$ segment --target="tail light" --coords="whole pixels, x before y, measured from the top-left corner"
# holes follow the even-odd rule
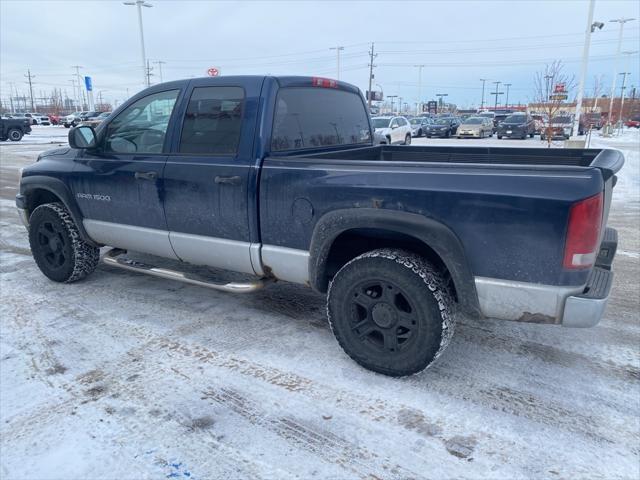
[[[563,266],[567,269],[582,269],[591,267],[595,262],[596,259],[602,219],[603,205],[603,193],[599,194],[580,201],[572,205],[570,209],[566,239],[565,244]]]

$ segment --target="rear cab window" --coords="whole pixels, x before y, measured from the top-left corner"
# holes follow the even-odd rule
[[[274,152],[325,147],[360,145],[371,145],[371,134],[368,115],[364,104],[360,96],[354,93],[332,88],[302,87],[284,87],[278,91],[271,144],[271,148]]]

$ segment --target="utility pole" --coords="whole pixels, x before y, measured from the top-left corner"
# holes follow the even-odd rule
[[[151,85],[150,78],[153,74],[150,72],[154,69],[150,66],[149,60],[147,60],[146,71],[146,83],[147,87]]]
[[[588,14],[587,23],[585,31],[585,37],[583,49],[583,54],[581,68],[581,73],[575,111],[573,131],[575,132],[579,132],[580,119],[582,107],[582,103],[584,94],[584,88],[586,80],[591,34],[597,28],[602,28],[603,24],[599,22],[594,24],[593,19],[595,0],[590,0]]]
[[[403,97],[399,96],[398,97],[398,115],[402,115],[402,111]]]
[[[84,110],[84,94],[82,88],[83,82],[82,77],[79,70],[84,67],[77,65],[75,65],[70,68],[74,68],[76,70],[76,74],[78,93],[78,103],[80,106],[80,111]]]
[[[612,84],[608,117],[608,124],[610,130],[612,128],[611,124],[613,104],[615,92],[616,80],[618,67],[619,57],[620,57],[624,25],[626,23],[635,20],[634,18],[620,18],[616,19],[610,20],[610,22],[615,23],[619,23],[620,27],[619,32],[619,36],[615,61]]]
[[[25,76],[28,80],[30,94],[31,110],[33,113],[35,110],[32,85],[32,79],[36,77],[32,75],[31,74],[29,69],[28,72]]]
[[[445,93],[436,93],[436,96],[440,98],[439,99],[438,105],[440,108],[440,113],[442,113],[444,106],[443,97],[445,97],[449,95]]]
[[[512,85],[511,83],[507,83],[503,84],[506,86],[506,95],[505,104],[505,108],[508,108],[509,102],[509,90]]]
[[[480,80],[482,83],[482,92],[481,105],[480,110],[482,110],[484,109],[485,99],[485,84],[488,79],[481,78]]]
[[[416,106],[416,115],[419,115],[421,111],[422,100],[421,83],[422,73],[422,69],[426,66],[423,64],[418,64],[420,65],[415,65],[413,66],[418,68],[418,100]]]
[[[623,120],[623,115],[624,109],[623,111],[625,96],[625,88],[627,75],[630,75],[630,72],[623,72],[618,75],[622,75],[623,77],[621,89],[621,93],[620,112],[618,119],[619,129],[619,134],[623,133],[622,132]]]
[[[337,75],[336,79],[340,81],[340,52],[344,50],[344,46],[338,46],[334,47],[331,47],[330,50],[336,50],[336,52],[337,58],[336,56],[337,64]],[[371,92],[371,88],[369,91]]]
[[[499,93],[498,91],[499,89],[499,85],[503,82],[499,81],[495,81],[497,82],[492,82],[495,86],[496,84],[495,90],[496,91],[491,94],[495,95],[495,100],[494,109],[494,113],[497,109],[498,99],[498,95],[503,93]]]
[[[150,86],[149,82],[149,78],[147,74],[147,63],[145,50],[144,37],[142,17],[142,7],[150,8],[154,5],[144,0],[136,0],[134,1],[127,1],[123,2],[124,5],[135,6],[137,7],[141,52],[141,57],[142,61],[141,63],[143,75],[143,83],[146,87]]]
[[[374,43],[372,42],[370,51],[369,52],[370,57],[369,70],[369,87],[368,104],[369,112],[371,111],[372,95],[371,96],[372,87],[372,83],[374,78],[373,69],[375,66],[373,62],[377,54],[374,53]]]
[[[163,81],[162,68],[162,64],[165,64],[166,62],[159,60],[152,63],[159,65],[158,66],[160,82],[161,84]]]
[[[14,88],[14,84],[13,82],[9,82],[10,90],[10,103],[11,105],[12,113],[16,113],[16,111],[13,105],[13,98]],[[17,96],[17,90],[16,92],[16,98]]]

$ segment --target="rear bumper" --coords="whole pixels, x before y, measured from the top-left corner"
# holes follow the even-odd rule
[[[611,267],[617,246],[617,234],[614,228],[606,228],[596,264],[589,276],[585,285],[576,287],[538,284],[481,277],[476,277],[475,282],[480,308],[485,317],[532,323],[560,324],[566,327],[591,327],[597,324],[603,316],[608,301],[613,279]]]
[[[613,272],[604,268],[599,267],[595,267],[591,273],[583,294],[568,297],[565,302],[565,306],[561,324],[566,327],[574,327],[582,328],[595,326],[599,322],[603,315],[607,304],[613,279]]]

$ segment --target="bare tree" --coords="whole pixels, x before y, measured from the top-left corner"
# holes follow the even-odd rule
[[[545,116],[547,120],[543,128],[543,132],[549,147],[552,145],[553,133],[551,125],[551,120],[560,113],[565,113],[570,114],[570,110],[574,107],[567,103],[569,92],[575,88],[575,76],[564,73],[564,66],[560,60],[556,60],[550,64],[546,65],[543,71],[536,72],[534,79],[534,101],[537,112]]]
[[[593,103],[589,111],[592,112],[598,112],[598,100],[601,93],[603,89],[603,79],[602,75],[600,76],[594,76],[594,80],[592,92],[593,99]]]

